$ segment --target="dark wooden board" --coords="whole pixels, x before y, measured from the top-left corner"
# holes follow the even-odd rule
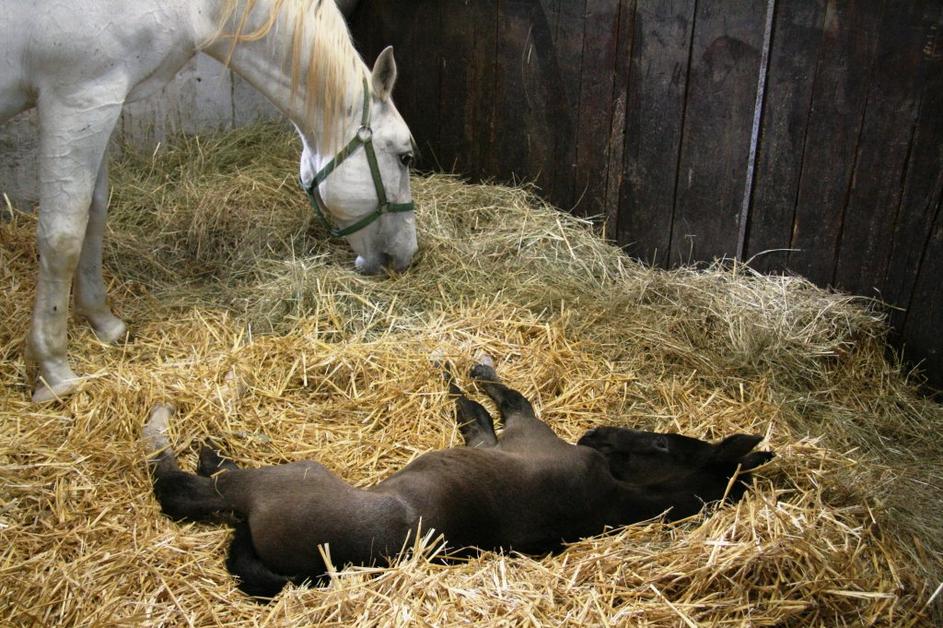
[[[943,319],[929,317],[925,310],[926,293],[920,296],[915,288],[918,276],[931,287],[942,293],[943,270],[922,267],[935,220],[939,222],[939,206],[943,191],[943,86],[943,5],[936,3],[925,8],[923,22],[924,42],[918,80],[920,97],[903,187],[898,215],[893,232],[887,234],[892,246],[883,283],[883,298],[898,309],[891,309],[890,320],[897,339],[906,339],[912,353],[922,348],[910,336],[912,325],[921,325],[920,320],[930,320],[937,330],[936,346],[943,345]],[[943,373],[939,373],[937,386],[943,389]]]
[[[943,392],[943,342],[941,342],[941,321],[943,321],[943,290],[940,285],[943,278],[943,202],[938,201],[934,212],[934,217],[929,237],[925,243],[924,253],[910,303],[903,332],[904,355],[910,362],[920,362],[921,369],[933,387]]]
[[[585,216],[603,216],[605,212],[605,200],[610,149],[609,144],[612,114],[615,70],[620,34],[621,4],[612,0],[587,0],[585,8],[585,16],[582,21],[584,30],[580,77],[574,160],[575,164],[572,175],[571,196],[574,200],[574,213]]]
[[[483,174],[482,161],[494,145],[493,129],[494,113],[495,57],[497,26],[497,2],[479,2],[467,3],[461,0],[449,0],[442,3],[440,18],[441,27],[440,74],[439,130],[438,143],[434,149],[435,168],[449,172],[456,172],[478,179]]]
[[[392,42],[400,60],[400,75],[395,96],[396,102],[403,102],[410,113],[408,123],[421,152],[430,151],[433,156],[439,137],[440,105],[439,101],[440,73],[440,51],[442,47],[442,34],[440,22],[440,3],[436,0],[412,0],[409,11],[399,10],[401,16]],[[430,167],[428,160],[422,167]]]
[[[684,118],[684,107],[695,4],[694,0],[639,1],[634,15],[630,64],[628,68],[628,89],[625,106],[625,132],[623,146],[623,168],[616,235],[618,243],[632,256],[661,265],[667,264],[673,214],[674,196],[681,131]]]
[[[607,217],[607,233],[635,257],[665,265],[735,254],[745,184],[767,2],[686,0],[420,0],[411,3],[371,0],[357,10],[351,27],[368,62],[389,42],[396,46],[401,76],[395,99],[427,155],[421,166],[460,173],[477,180],[536,181],[544,197],[566,210]],[[932,380],[942,387],[943,309],[940,231],[943,172],[943,0],[844,2],[840,0],[777,1],[744,248],[746,259],[770,248],[801,248],[801,252],[763,255],[750,262],[759,270],[800,272],[821,286],[832,285],[883,298],[895,307],[889,317],[910,358],[926,358]]]
[[[549,139],[554,145],[553,158],[556,163],[553,175],[543,183],[548,199],[565,210],[573,211],[578,199],[575,182],[577,174],[577,150],[579,123],[582,113],[581,104],[581,87],[588,71],[584,63],[585,42],[584,33],[587,21],[588,0],[553,0],[542,4],[551,6],[546,11],[547,23],[552,29],[552,52],[540,55],[545,61],[543,79],[551,88],[546,92],[549,124],[546,130]],[[536,40],[542,27],[538,18],[533,31]],[[592,102],[590,108],[601,104]],[[593,34],[591,40],[595,39],[599,34]]]
[[[534,180],[543,188],[552,177],[557,164],[553,158],[555,135],[549,132],[551,114],[549,110],[548,93],[545,77],[547,62],[553,58],[552,33],[544,5],[549,3],[522,0],[507,0],[499,3],[496,38],[496,51],[494,143],[483,157],[486,173],[503,179]]]
[[[358,7],[351,19],[351,29],[358,47],[368,66],[372,66],[377,55],[388,45],[393,45],[398,68],[398,77],[393,98],[421,149],[430,151],[439,141],[439,52],[441,48],[440,3],[434,0],[416,0],[410,4],[410,10],[405,11],[392,0],[372,0],[368,5]],[[428,163],[420,165],[432,167]]]
[[[675,209],[671,240],[671,263],[707,261],[717,257],[735,257],[737,250],[739,216],[745,186],[756,92],[767,4],[752,0],[730,0],[720,3],[698,3],[691,53],[690,71],[679,165]]]
[[[808,121],[813,82],[822,36],[822,29],[825,12],[825,0],[813,2],[778,2],[773,27],[768,67],[765,99],[757,153],[754,183],[744,255],[754,268],[763,272],[784,270],[791,238],[803,149]]]
[[[603,207],[606,223],[605,234],[608,239],[615,242],[618,238],[619,210],[624,168],[624,142],[626,134],[626,113],[629,82],[629,70],[633,56],[636,8],[636,0],[619,0],[619,26],[614,68],[613,86],[611,99],[607,162],[606,167],[606,186]]]
[[[804,150],[791,247],[800,250],[789,254],[788,266],[819,285],[830,285],[833,280],[844,215],[873,67],[874,56],[884,11],[875,9],[873,3],[850,3],[834,1],[827,6],[822,47],[815,79],[810,118]]]
[[[862,131],[858,144],[854,175],[845,211],[834,280],[836,288],[864,295],[881,296],[892,243],[889,234],[893,233],[898,214],[903,178],[912,143],[917,97],[916,83],[919,79],[925,34],[923,20],[927,2],[908,0],[894,0],[888,2],[881,30]]]

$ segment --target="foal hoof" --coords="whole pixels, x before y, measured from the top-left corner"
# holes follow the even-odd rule
[[[489,355],[483,352],[480,352],[475,355],[475,361],[478,365],[482,365],[494,369],[495,365],[493,358]]]
[[[476,356],[476,363],[471,370],[471,375],[474,379],[487,382],[499,382],[494,366],[494,362],[492,358],[485,354],[481,353]]]
[[[142,429],[142,436],[148,448],[152,451],[156,451],[169,447],[169,442],[167,435],[170,417],[174,414],[175,410],[174,406],[167,404],[158,404],[153,407],[145,424]]]

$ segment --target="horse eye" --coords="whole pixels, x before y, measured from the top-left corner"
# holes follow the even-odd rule
[[[668,452],[668,444],[667,439],[663,436],[657,436],[653,441],[653,447],[659,451]]]
[[[411,152],[408,152],[400,154],[399,158],[403,166],[408,168],[411,164],[413,160],[413,155]]]

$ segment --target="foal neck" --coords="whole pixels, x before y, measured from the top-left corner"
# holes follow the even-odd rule
[[[677,480],[660,484],[645,486],[638,486],[617,480],[617,498],[613,500],[608,525],[626,525],[663,516],[669,521],[674,521],[698,514],[705,504],[723,498],[727,482],[717,479],[692,476],[686,480]]]

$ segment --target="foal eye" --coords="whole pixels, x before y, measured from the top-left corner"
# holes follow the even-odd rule
[[[667,439],[663,436],[657,436],[653,441],[653,447],[659,451],[668,452],[668,444]]]
[[[413,155],[410,151],[399,155],[399,158],[403,166],[408,168],[411,164],[413,160]]]

